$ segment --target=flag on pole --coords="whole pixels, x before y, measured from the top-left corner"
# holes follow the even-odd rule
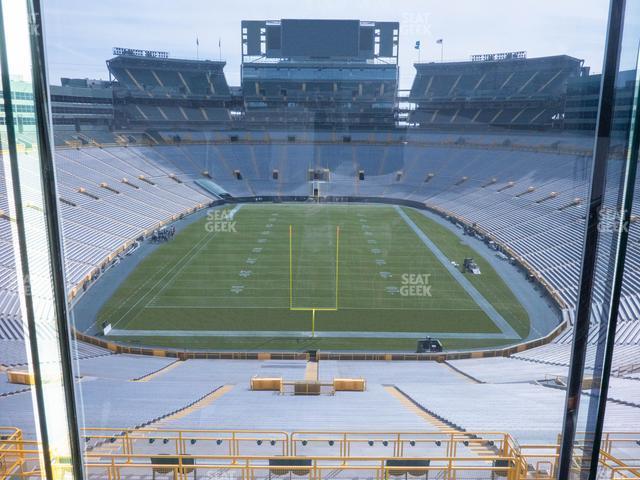
[[[219,37],[219,48],[221,48],[221,37]]]
[[[439,39],[437,39],[436,42],[438,44],[443,44],[443,39],[441,38]]]
[[[199,46],[199,39],[197,35],[196,38],[196,45]]]
[[[416,41],[415,43],[415,47],[413,47],[417,50],[419,50],[420,49],[421,43],[420,41]]]

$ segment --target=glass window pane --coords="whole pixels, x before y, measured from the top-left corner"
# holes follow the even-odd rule
[[[16,370],[29,371],[28,343],[24,341],[26,327],[22,321],[16,271],[19,267],[15,257],[12,228],[11,203],[9,193],[11,189],[10,174],[9,145],[6,127],[8,121],[4,101],[4,95],[0,94],[0,250],[2,258],[2,268],[0,294],[1,311],[0,316],[0,350],[2,354],[0,360],[0,422],[0,434],[7,443],[0,442],[2,450],[16,451],[24,448],[19,442],[21,438],[36,439],[36,420],[30,406],[30,393],[32,387],[28,384],[15,382],[11,371]],[[7,454],[8,459],[11,464],[15,463],[17,455]],[[11,85],[13,89],[25,88],[14,80]],[[32,465],[38,465],[37,453],[35,459],[32,454]],[[17,405],[26,405],[19,414]],[[0,75],[2,75],[2,65],[0,65]],[[35,450],[31,444],[28,448]]]
[[[618,477],[633,475],[640,456],[638,436],[633,427],[638,424],[638,417],[627,410],[620,410],[619,405],[637,405],[638,392],[636,386],[640,369],[638,339],[638,311],[637,306],[638,278],[637,253],[638,245],[637,212],[638,181],[637,177],[638,147],[638,121],[637,114],[639,102],[638,87],[639,83],[638,70],[640,28],[637,21],[639,12],[638,6],[632,3],[626,5],[625,16],[621,46],[620,65],[617,74],[614,116],[614,137],[619,150],[611,160],[610,186],[606,201],[606,232],[605,241],[610,242],[610,249],[619,248],[618,238],[620,233],[628,234],[627,259],[618,259],[624,268],[624,279],[622,283],[622,292],[613,341],[610,378],[604,419],[603,442],[599,457],[599,469],[603,474]],[[591,389],[588,404],[580,407],[590,415],[583,415],[584,440],[586,444],[593,433],[595,404],[604,394],[595,384]],[[591,328],[595,332],[590,335],[594,356],[594,378],[601,378],[602,374],[597,355],[603,356],[602,337],[602,319]],[[623,203],[622,194],[624,190],[632,206],[629,212]],[[614,258],[604,260],[607,246],[599,254],[605,263],[613,264]],[[623,422],[628,426],[617,432],[611,427]],[[622,212],[629,214],[629,221],[625,224]],[[606,305],[601,308],[603,316],[609,312]]]
[[[225,2],[111,2],[91,5],[75,0],[50,0],[44,7],[59,216],[63,232],[66,294],[72,318],[77,399],[87,475],[113,478],[165,475],[258,478],[280,475],[357,478],[428,474],[433,478],[553,477],[557,471],[584,244],[607,24],[607,2],[470,2],[426,6],[421,2]],[[616,101],[614,152],[603,216],[619,203],[635,65],[624,59]],[[603,232],[594,282],[594,333],[606,316],[614,261],[614,233]],[[636,293],[632,267],[622,290],[621,325],[629,325],[629,352],[638,347]],[[606,438],[637,423],[636,407],[612,399],[607,406],[617,414],[605,426]],[[18,125],[27,130],[34,103],[29,91],[16,90]],[[589,338],[588,365],[598,378],[597,338]],[[586,384],[582,404],[586,409],[596,389]],[[633,234],[627,259],[638,253]]]
[[[46,150],[39,141],[36,125],[30,44],[34,26],[30,21],[27,2],[10,2],[0,4],[0,56],[2,67],[3,116],[1,141],[2,155],[2,257],[0,338],[3,385],[0,397],[0,423],[3,430],[0,436],[0,475],[7,477],[30,471],[29,475],[72,479],[70,433],[67,407],[72,404],[73,398],[65,389],[65,373],[62,368],[55,290],[53,279],[49,229],[51,220],[46,214],[47,208],[43,172],[50,170],[43,166]]]

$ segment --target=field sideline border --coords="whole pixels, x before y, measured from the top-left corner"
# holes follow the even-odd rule
[[[320,352],[320,360],[409,360],[442,361],[458,359],[481,358],[507,356],[550,343],[568,328],[569,322],[567,316],[563,315],[563,321],[545,336],[511,346],[474,350],[445,352],[436,354],[398,353],[377,353],[355,352],[351,353],[329,352]],[[279,359],[307,359],[309,354],[298,352],[262,352],[196,351],[189,351],[165,348],[135,347],[115,342],[103,340],[94,336],[83,333],[74,328],[73,335],[77,340],[107,349],[115,353],[121,353],[187,359],[256,359],[260,360]],[[447,219],[451,218],[471,229],[492,240],[502,249],[513,257],[517,265],[531,274],[550,297],[559,311],[564,312],[567,308],[566,304],[546,281],[535,271],[531,265],[481,227],[471,225],[466,219],[438,207],[412,200],[375,197],[329,196],[322,199],[322,203],[347,203],[399,205],[429,211]],[[209,206],[219,206],[223,204],[305,202],[309,200],[309,196],[262,196],[258,197],[240,197],[227,201],[215,201]]]
[[[541,338],[507,347],[500,347],[480,350],[454,351],[438,353],[391,353],[379,352],[375,353],[359,352],[319,352],[319,360],[360,360],[383,361],[435,361],[442,362],[451,360],[496,357],[505,357],[547,344],[564,332],[569,322],[565,320],[547,335]],[[309,360],[309,353],[303,352],[269,352],[251,351],[237,352],[229,351],[189,350],[164,348],[136,347],[102,339],[74,330],[74,335],[77,340],[107,349],[113,353],[175,358],[182,360],[195,359],[223,359],[246,360]]]
[[[400,207],[396,205],[395,209],[398,214],[430,251],[449,273],[476,303],[503,334],[504,338],[520,340],[521,338],[515,330],[496,309],[475,287],[459,270],[452,266],[448,259],[440,249],[413,221]]]

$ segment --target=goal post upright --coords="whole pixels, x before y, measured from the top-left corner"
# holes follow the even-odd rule
[[[338,311],[338,303],[339,281],[339,248],[340,228],[338,224],[336,227],[336,269],[335,292],[335,307]]]
[[[293,307],[293,287],[292,264],[292,226],[290,223],[289,228],[289,301],[289,308],[292,309]]]
[[[316,312],[323,311],[338,311],[339,299],[339,249],[340,227],[336,225],[336,248],[335,253],[336,257],[335,264],[335,307],[293,307],[293,250],[293,227],[290,223],[289,228],[289,311],[310,311],[312,314],[311,337],[315,337],[315,326]]]

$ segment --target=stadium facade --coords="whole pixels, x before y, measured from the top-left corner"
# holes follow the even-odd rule
[[[562,56],[527,59],[525,51],[498,59],[493,56],[483,57],[468,62],[416,64],[417,73],[411,90],[410,99],[416,103],[416,109],[409,120],[417,126],[442,128],[475,127],[496,127],[530,129],[538,128],[543,129],[562,128],[567,90],[567,83],[571,80],[586,76],[588,69],[583,68],[581,60],[567,56]]]
[[[566,56],[415,64],[416,75],[408,97],[403,97],[398,90],[398,65],[371,59],[307,58],[292,59],[243,56],[241,86],[230,89],[224,75],[224,62],[185,60],[134,55],[130,49],[123,49],[119,55],[107,61],[113,82],[95,82],[64,79],[62,86],[51,86],[57,104],[53,112],[55,124],[70,124],[71,119],[61,114],[64,107],[70,115],[76,108],[75,122],[77,131],[102,124],[112,130],[195,129],[213,127],[220,130],[264,129],[265,124],[283,128],[337,130],[396,130],[415,129],[440,130],[501,128],[505,129],[569,131],[594,129],[599,75],[590,75],[580,60]],[[576,116],[592,119],[588,123],[571,120]],[[76,109],[86,103],[85,111]]]
[[[106,62],[112,81],[62,79],[62,86],[52,86],[54,124],[73,125],[77,131],[102,126],[111,131],[214,128],[220,130],[264,129],[266,125],[280,128],[337,130],[402,130],[406,129],[443,130],[496,128],[541,131],[589,131],[595,128],[596,99],[600,75],[591,75],[581,60],[564,55],[528,59],[525,52],[473,56],[466,62],[417,63],[415,77],[408,96],[399,91],[398,46],[400,25],[396,22],[276,20],[272,21],[242,21],[241,26],[242,46],[241,85],[229,87],[224,73],[225,61],[172,59],[167,52],[114,48],[115,56]],[[308,29],[314,27],[314,37],[307,42],[300,32]],[[624,91],[629,81],[620,80],[619,89]]]

